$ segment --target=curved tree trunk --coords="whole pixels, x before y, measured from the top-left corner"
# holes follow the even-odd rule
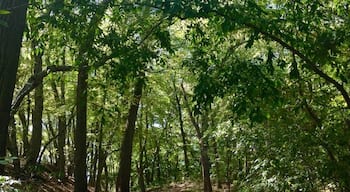
[[[17,70],[18,68],[20,51],[22,40],[23,33],[25,26],[26,15],[28,4],[28,0],[0,0],[0,9],[4,9],[12,12],[8,15],[0,15],[0,21],[7,23],[8,27],[6,27],[0,24],[0,93],[0,160],[6,156],[6,151],[8,135],[8,129],[10,118],[10,111],[16,79]],[[4,174],[4,166],[0,164],[0,174]]]

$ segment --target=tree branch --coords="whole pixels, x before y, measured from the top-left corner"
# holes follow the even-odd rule
[[[299,51],[294,47],[290,45],[278,37],[261,29],[254,25],[249,23],[244,24],[248,27],[253,29],[260,33],[264,36],[276,42],[296,55],[300,58],[305,62],[307,67],[313,71],[327,82],[334,85],[336,88],[342,95],[347,105],[347,108],[350,108],[350,97],[344,86],[334,79],[317,67],[317,64],[316,64],[310,59]]]
[[[11,111],[10,116],[13,117],[16,112],[17,112],[20,105],[26,95],[27,95],[34,89],[39,85],[42,83],[43,79],[51,73],[56,72],[62,72],[73,71],[75,68],[71,66],[48,66],[47,68],[40,72],[31,76],[28,80],[26,84],[24,86],[20,91],[14,100],[11,106]]]
[[[334,79],[317,67],[317,64],[314,62],[309,58],[294,47],[279,37],[273,34],[263,30],[263,29],[251,23],[242,21],[242,24],[247,27],[252,29],[261,34],[267,38],[278,43],[279,44],[283,47],[289,50],[291,53],[296,55],[302,60],[306,63],[306,67],[307,67],[322,78],[327,82],[334,85],[336,88],[342,95],[347,105],[347,108],[350,108],[350,97],[344,86]],[[229,18],[229,16],[217,11],[212,11],[217,15],[225,18]]]

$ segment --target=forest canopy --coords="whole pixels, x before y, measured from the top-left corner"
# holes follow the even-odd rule
[[[307,0],[182,0],[46,0],[1,0],[0,5],[0,176],[0,183],[5,181],[5,175],[25,181],[17,189],[21,191],[36,191],[61,182],[68,188],[61,191],[156,191],[175,183],[199,183],[199,189],[193,189],[207,192],[228,190],[239,191],[350,191],[350,51],[350,4],[344,0],[315,1]],[[40,183],[32,178],[41,178]]]

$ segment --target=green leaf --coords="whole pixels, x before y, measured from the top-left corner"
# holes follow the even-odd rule
[[[6,15],[12,13],[10,11],[6,10],[0,10],[0,15]]]

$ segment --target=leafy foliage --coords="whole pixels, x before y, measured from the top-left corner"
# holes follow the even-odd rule
[[[33,59],[29,51],[44,52],[44,65],[75,65],[85,61],[89,67],[88,128],[88,173],[92,184],[96,184],[99,162],[103,168],[100,174],[105,192],[111,190],[117,175],[120,145],[128,111],[128,105],[132,102],[133,84],[136,78],[142,78],[145,88],[136,125],[132,163],[132,190],[139,190],[142,182],[149,187],[161,185],[186,178],[183,145],[187,146],[190,163],[189,179],[196,180],[201,178],[200,156],[202,139],[208,141],[208,152],[211,164],[211,176],[219,183],[229,183],[238,191],[320,191],[331,185],[338,191],[350,190],[349,137],[349,100],[349,39],[350,29],[349,4],[345,1],[257,1],[253,0],[231,1],[188,1],[132,0],[122,1],[49,1],[44,4],[33,2],[28,18],[29,28],[23,46],[22,61],[17,86],[21,86],[30,75]],[[45,97],[43,125],[45,125],[44,143],[49,143],[43,152],[43,163],[53,164],[57,160],[55,136],[58,132],[58,116],[64,114],[68,131],[65,150],[68,162],[72,161],[72,132],[75,128],[75,96],[76,72],[63,75],[50,75],[44,82]],[[26,136],[24,126],[29,127],[33,95],[29,95],[27,103],[20,110],[26,118],[18,114],[14,119],[21,124],[16,140],[24,143]],[[181,86],[186,90],[194,120],[203,128],[203,138],[198,138],[186,109]],[[53,81],[60,95],[65,92],[58,104],[53,91]],[[180,123],[175,94],[178,96],[182,119]],[[181,123],[183,127],[187,144],[182,143]],[[29,46],[31,40],[36,41],[38,46],[34,48]],[[71,170],[71,164],[67,163],[67,170]],[[1,10],[0,14],[9,14]]]

